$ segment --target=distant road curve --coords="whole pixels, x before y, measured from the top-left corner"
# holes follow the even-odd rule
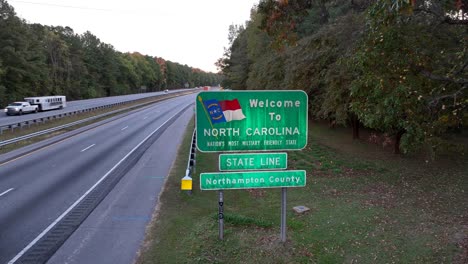
[[[3,111],[4,108],[0,109],[0,127],[14,123],[18,123],[37,118],[41,118],[69,112],[81,110],[115,103],[124,102],[146,98],[154,96],[167,94],[163,92],[154,92],[152,93],[147,93],[135,94],[119,96],[105,97],[92,99],[71,101],[67,101],[67,107],[63,109],[59,110],[55,110],[31,114],[27,114],[20,116],[7,116]],[[171,90],[167,93],[172,93],[184,90],[194,90],[192,89],[180,89],[178,90]]]

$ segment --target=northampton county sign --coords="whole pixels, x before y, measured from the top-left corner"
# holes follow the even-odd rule
[[[303,170],[288,170],[284,171],[267,171],[245,172],[228,172],[206,173],[200,173],[200,186],[201,190],[211,190],[234,189],[257,188],[267,188],[290,187],[302,187],[306,186],[306,172]]]
[[[307,121],[308,105],[307,94],[303,91],[274,90],[276,91],[215,91],[199,92],[196,101],[196,128],[197,146],[200,151],[205,152],[276,150],[299,150],[304,148],[307,144],[308,119]]]

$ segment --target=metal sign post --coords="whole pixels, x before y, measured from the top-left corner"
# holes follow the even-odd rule
[[[219,190],[219,205],[218,209],[219,227],[219,239],[222,240],[223,240],[224,221],[224,207],[223,209],[224,203],[223,190]]]
[[[287,195],[287,188],[283,187],[282,189],[281,187],[282,193],[281,212],[281,218],[280,237],[282,243],[286,242],[286,227],[287,229],[286,223],[287,219],[286,221]]]
[[[196,141],[197,149],[202,152],[241,152],[287,150],[300,150],[306,147],[308,138],[308,96],[303,90],[233,91],[209,91],[205,89],[197,95],[196,104]],[[287,170],[287,153],[243,153],[239,154],[221,154],[219,158],[219,172],[200,174],[200,190],[217,190],[219,194],[219,239],[223,240],[224,219],[223,204],[224,206],[223,189],[282,188],[281,221],[281,242],[286,242],[286,202],[287,188],[296,187],[304,187],[306,183],[306,172],[302,170]]]

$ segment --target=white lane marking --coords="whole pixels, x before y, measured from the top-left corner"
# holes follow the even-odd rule
[[[13,264],[20,258],[44,236],[72,210],[90,193],[103,181],[125,160],[134,152],[145,142],[170,120],[172,117],[167,120],[160,126],[152,132],[127,154],[115,165],[101,178],[89,189],[77,200],[63,213],[55,220],[32,241],[23,249],[11,260],[7,264]],[[183,109],[174,115],[174,116],[185,110]]]
[[[128,128],[128,126],[127,126],[123,128],[120,130],[122,131]]]
[[[0,194],[0,197],[8,193],[9,193],[9,192],[14,190],[14,188],[11,188],[7,190]]]
[[[84,149],[83,149],[79,152],[83,152],[95,146],[97,144],[93,144],[89,146]]]
[[[142,119],[144,120],[148,118],[148,116],[146,116]]]
[[[114,121],[110,121],[105,123],[104,123],[92,128],[86,130],[81,133],[76,134],[53,143],[40,148],[34,151],[29,152],[18,157],[4,162],[0,163],[0,167],[14,162],[21,159],[32,155],[43,150],[47,149],[73,138],[77,137],[89,131],[91,131],[103,126]],[[157,106],[165,106],[165,105],[170,103],[169,101],[173,99],[169,99],[166,101],[158,102],[161,103]],[[143,109],[147,109],[151,107],[145,107],[147,108],[143,108]]]

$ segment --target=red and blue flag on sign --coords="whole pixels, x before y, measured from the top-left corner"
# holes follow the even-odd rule
[[[242,111],[241,107],[237,99],[219,101],[216,99],[203,100],[203,102],[205,107],[208,113],[212,123],[213,124],[225,122],[229,122],[235,120],[241,120],[246,118]]]

